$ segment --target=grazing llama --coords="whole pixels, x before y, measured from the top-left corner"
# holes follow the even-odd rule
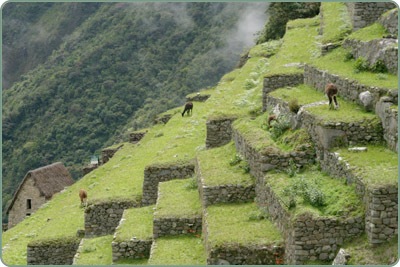
[[[84,189],[80,189],[79,194],[79,195],[81,202],[81,206],[87,206],[87,193]]]
[[[333,109],[331,108],[338,109],[339,107],[336,97],[338,92],[338,91],[337,87],[332,83],[328,83],[325,89],[325,92],[328,97],[329,101],[329,109]],[[334,100],[334,105],[336,106],[333,106],[333,102]]]
[[[185,104],[184,111],[182,113],[182,118],[184,115],[186,111],[188,115],[191,114],[192,114],[193,104],[192,102],[188,102]]]

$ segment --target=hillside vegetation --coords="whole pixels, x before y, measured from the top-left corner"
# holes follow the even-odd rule
[[[3,169],[3,209],[7,205],[15,190],[27,171],[61,160],[67,167],[75,179],[81,178],[83,166],[88,163],[91,155],[99,153],[100,149],[123,137],[124,128],[138,129],[150,125],[158,114],[183,103],[186,94],[214,84],[228,71],[236,65],[243,50],[253,42],[252,37],[243,40],[235,38],[238,31],[244,31],[240,23],[252,14],[256,20],[264,16],[265,4],[222,3],[21,3],[7,3],[3,10],[3,24],[8,26],[3,35],[4,74],[7,78],[7,86],[3,86]],[[252,29],[254,35],[257,26],[257,22]],[[262,18],[258,23],[262,27]]]
[[[285,238],[268,212],[252,200],[245,203],[218,203],[205,207],[196,192],[206,182],[208,186],[230,186],[255,184],[254,177],[250,174],[249,159],[239,153],[236,144],[232,142],[218,148],[206,149],[207,130],[206,125],[209,120],[236,117],[233,127],[244,136],[255,151],[285,152],[310,142],[310,137],[304,129],[293,130],[277,121],[271,129],[267,124],[269,112],[262,112],[262,93],[264,77],[277,73],[288,74],[303,72],[296,63],[307,63],[319,66],[329,65],[334,73],[341,73],[343,66],[353,68],[348,75],[359,82],[396,88],[398,80],[396,75],[386,74],[385,80],[369,72],[353,73],[355,60],[346,60],[341,47],[321,56],[317,40],[321,17],[317,16],[313,18],[290,21],[282,39],[258,44],[250,49],[248,59],[243,66],[225,74],[212,86],[198,93],[211,95],[206,102],[194,102],[193,115],[181,117],[182,107],[171,108],[166,112],[173,117],[166,123],[156,124],[146,128],[146,134],[138,143],[116,142],[123,145],[107,163],[94,170],[60,193],[31,216],[4,233],[2,239],[4,264],[13,265],[27,265],[27,245],[48,242],[55,244],[76,238],[76,232],[84,228],[84,209],[80,204],[77,193],[81,187],[88,190],[89,206],[101,203],[129,200],[139,205],[143,194],[144,171],[150,165],[163,166],[180,164],[198,160],[200,166],[193,177],[180,181],[168,181],[158,185],[162,192],[155,206],[126,209],[122,222],[114,235],[83,239],[77,264],[100,265],[122,264],[127,265],[160,265],[167,264],[182,265],[207,264],[210,251],[223,247],[268,246],[276,248],[284,244]],[[354,184],[348,184],[342,179],[333,179],[315,162],[301,169],[289,162],[286,169],[268,172],[272,190],[289,204],[285,208],[291,219],[282,223],[288,225],[301,215],[324,216],[333,220],[354,216],[365,216],[364,204],[360,196],[356,194]],[[150,259],[128,259],[114,262],[111,247],[113,241],[151,238],[153,219],[173,214],[180,216],[192,215],[193,210],[197,215],[200,211],[207,225],[203,225],[202,233],[188,233],[184,235],[154,238]],[[374,179],[378,172],[384,171],[389,185],[397,185],[396,170],[398,155],[381,144],[368,144],[368,152],[354,156],[344,147],[332,149],[350,162],[364,179],[374,184],[382,183]],[[351,264],[381,265],[391,263],[398,253],[395,238],[383,245],[371,246],[364,233],[341,245],[352,253]],[[311,108],[309,112],[325,121],[343,122],[376,118],[376,114],[362,111],[357,105],[340,97],[339,101],[344,110],[328,110],[327,104]],[[286,101],[296,97],[301,105],[327,100],[324,94],[305,85],[298,85],[291,88],[281,88],[270,94]],[[313,259],[304,264],[331,264],[328,258],[323,261]],[[338,31],[326,39],[340,39],[344,34]],[[123,137],[138,128],[127,125]],[[201,171],[207,173],[209,180],[200,181]],[[327,13],[334,7],[328,4],[323,7]],[[117,7],[112,5],[100,8],[104,11]],[[273,264],[282,264],[282,259],[276,258]],[[171,93],[159,91],[166,98]],[[78,75],[79,82],[85,80]],[[372,170],[371,162],[376,169]]]

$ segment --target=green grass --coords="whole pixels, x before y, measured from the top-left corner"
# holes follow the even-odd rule
[[[368,86],[376,86],[391,89],[398,89],[398,79],[397,75],[387,73],[382,79],[382,75],[378,73],[364,72],[356,72],[354,67],[355,63],[355,60],[349,60],[345,61],[346,57],[348,53],[345,49],[341,48],[336,48],[324,56],[317,59],[312,62],[317,68],[323,70],[327,70],[329,73],[338,75],[342,77],[345,77],[351,80],[354,80],[361,84]]]
[[[266,119],[265,116],[258,116],[255,120],[237,119],[232,125],[233,128],[240,132],[240,133],[244,138],[249,145],[258,151],[262,151],[266,148],[272,152],[279,153],[279,150],[275,143],[270,136],[269,132],[261,128]]]
[[[197,188],[196,184],[194,179],[185,179],[181,180],[175,180],[164,182],[159,183],[159,196],[157,202],[156,208],[154,214],[154,218],[171,217],[197,217],[201,216],[201,205]]]
[[[337,110],[331,110],[329,109],[327,97],[323,93],[318,91],[307,85],[301,85],[291,88],[282,88],[269,93],[272,97],[281,99],[288,103],[292,100],[297,99],[299,106],[321,101],[326,101],[327,105],[321,105],[305,108],[317,117],[320,122],[344,122],[351,123],[349,122],[371,121],[378,122],[379,120],[374,113],[364,111],[360,106],[352,102],[347,101],[338,96],[338,100],[340,108]]]
[[[240,166],[241,163],[237,165],[231,167],[231,163],[235,158],[237,154],[234,142],[230,142],[230,143],[224,146],[200,152],[198,155],[198,159],[200,167],[201,174],[204,180],[203,186],[213,186],[226,185],[228,184],[248,186],[254,184],[254,180],[250,174],[246,173]]]
[[[260,219],[256,216],[261,213],[255,203],[247,203],[245,204],[220,204],[207,207],[208,237],[208,242],[210,246],[218,246],[230,244],[246,245],[257,244],[255,245],[268,244],[281,244],[283,241],[282,237],[280,233],[270,220]]]
[[[269,95],[275,98],[278,98],[283,100],[286,102],[297,99],[299,105],[304,105],[316,102],[323,101],[327,101],[326,95],[325,97],[323,93],[322,93],[311,87],[303,84],[304,85],[300,85],[293,87],[287,88],[283,88],[272,91]]]
[[[351,20],[346,7],[345,3],[341,2],[321,2],[321,12],[323,15],[323,35],[321,41],[324,44],[331,43],[335,43],[344,39],[347,35],[351,33],[352,27]]]
[[[286,208],[295,216],[306,213],[309,213],[315,216],[334,216],[346,218],[351,217],[362,216],[364,212],[363,204],[361,200],[357,195],[355,191],[354,185],[346,185],[344,180],[332,178],[314,168],[315,169],[308,169],[297,174],[293,177],[290,177],[287,173],[281,172],[267,174],[266,179],[268,184],[280,198]],[[289,208],[290,197],[285,194],[284,189],[294,185],[298,186],[300,185],[299,181],[301,179],[310,184],[317,187],[320,192],[325,196],[325,205],[316,207],[311,205],[309,202],[304,200],[301,194],[295,194],[296,205],[295,207]]]
[[[347,148],[343,148],[336,151],[338,152],[343,159],[347,161],[350,165],[355,168],[355,172],[361,177],[363,178],[364,183],[373,187],[381,185],[398,185],[398,154],[384,147],[381,146],[367,145],[368,151],[359,153],[353,152],[349,152]]]
[[[158,238],[153,245],[152,250],[151,257],[148,262],[149,265],[206,265],[206,256],[204,246],[201,238],[194,236],[180,236],[178,237],[166,237]]]
[[[314,17],[316,18],[296,20],[292,22],[289,22],[288,27],[291,25],[296,25],[297,21],[302,22],[297,27],[293,27],[289,30],[288,30],[283,38],[283,43],[279,51],[268,60],[268,68],[264,75],[269,75],[285,73],[300,73],[304,70],[296,67],[284,66],[291,63],[310,63],[312,58],[317,58],[320,54],[319,48],[317,47],[316,38],[318,35],[318,25],[319,17]]]
[[[266,119],[265,115],[250,119],[255,112],[260,110],[262,105],[262,86],[264,74],[303,72],[300,68],[284,66],[290,63],[307,63],[312,62],[319,68],[357,81],[366,85],[397,89],[398,76],[388,74],[383,78],[377,74],[365,73],[354,73],[354,61],[343,62],[347,52],[343,49],[336,49],[323,57],[319,57],[320,53],[317,44],[317,38],[319,17],[310,19],[298,20],[289,23],[289,29],[283,39],[277,43],[257,46],[249,52],[252,56],[241,69],[236,69],[224,76],[216,87],[202,91],[213,95],[204,103],[195,102],[193,115],[182,118],[178,108],[165,112],[174,115],[166,125],[155,125],[150,128],[144,138],[136,145],[125,143],[109,162],[88,174],[63,192],[54,196],[52,200],[28,218],[3,234],[3,261],[9,265],[26,265],[26,247],[29,242],[47,239],[67,239],[76,235],[76,231],[84,228],[84,211],[80,206],[78,192],[80,188],[85,188],[89,195],[89,202],[98,202],[115,199],[127,199],[140,201],[142,193],[143,173],[147,165],[192,160],[198,152],[200,157],[216,150],[205,151],[204,141],[206,134],[205,121],[212,116],[236,116],[241,118],[233,126],[240,130],[254,147],[260,149],[271,146],[281,147],[269,138],[269,133],[261,128]],[[275,228],[266,220],[252,220],[255,214],[260,212],[254,204],[242,204],[238,205],[217,205],[208,208],[210,224],[210,241],[219,244],[226,242],[272,242],[281,242],[282,238]],[[379,183],[378,178],[384,173],[383,182],[396,183],[397,175],[397,155],[389,151],[373,152],[375,161],[353,158],[346,156],[344,151],[341,155],[352,164],[358,167],[360,171],[366,173],[366,179],[373,183]],[[350,121],[354,118],[340,112],[354,113],[355,107],[349,106],[340,99],[341,107],[339,111],[328,111],[327,106],[314,111],[322,116],[334,116],[322,118],[329,120],[342,116]],[[130,230],[122,228],[119,236],[124,238],[143,230],[143,236],[148,234],[150,223]],[[238,173],[232,172],[232,176],[222,170],[216,170],[216,176],[221,174],[221,181],[231,179],[238,180],[242,178]],[[292,94],[298,94],[300,104],[315,100],[309,95],[302,101],[300,90],[307,90],[303,85],[292,89]],[[175,255],[179,255],[179,251],[192,246],[197,248],[199,244],[193,246],[192,241],[178,242]],[[126,222],[137,220],[149,221],[150,213],[135,216],[132,212]],[[196,198],[196,190],[189,190],[181,195],[192,194],[178,204],[186,205],[185,201]],[[226,148],[230,156],[235,153],[232,145],[221,149],[216,153],[222,153]],[[164,239],[166,247],[175,247],[173,239]],[[179,201],[178,197],[170,200],[179,212],[182,206],[176,205]],[[179,262],[166,256],[162,264]],[[159,214],[172,212],[165,207],[160,206]],[[133,262],[128,261],[118,264],[145,264],[147,261]],[[360,119],[374,114],[356,112]],[[214,161],[229,163],[231,156]],[[192,264],[204,264],[203,256]],[[242,174],[244,182],[249,178]],[[227,225],[227,218],[232,223]],[[271,58],[263,58],[272,54]]]
[[[88,239],[84,239],[82,248],[79,250],[80,254],[78,259],[76,261],[76,265],[112,265],[112,253],[111,242],[114,236],[110,235],[99,237]]]
[[[380,122],[376,115],[373,113],[364,111],[360,106],[352,102],[344,100],[340,97],[338,97],[337,100],[339,104],[339,109],[333,110],[329,109],[328,102],[326,105],[322,105],[311,107],[306,108],[311,114],[315,115],[320,122],[344,122],[346,123],[367,121],[375,124],[379,124]]]
[[[347,37],[350,39],[354,39],[365,42],[370,41],[376,39],[380,39],[385,35],[389,33],[386,30],[382,25],[378,23],[375,23],[371,25],[364,28],[362,28],[354,32]]]
[[[154,205],[145,207],[128,209],[124,211],[123,217],[124,221],[116,231],[115,236],[115,240],[113,241],[119,242],[123,241],[130,240],[134,237],[139,240],[148,240],[152,238],[153,232],[152,233],[153,227],[153,221]],[[134,225],[134,227],[131,226]]]
[[[381,265],[394,266],[395,262],[398,258],[398,236],[394,237],[386,243],[375,246],[369,244],[366,234],[352,239],[351,241],[344,244],[343,247],[351,256],[350,261],[346,264],[360,266],[364,265]]]

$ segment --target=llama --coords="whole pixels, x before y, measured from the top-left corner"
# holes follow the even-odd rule
[[[338,109],[339,107],[336,97],[338,92],[338,91],[337,87],[332,83],[328,83],[325,89],[325,92],[328,97],[329,101],[329,109],[333,109],[331,108]],[[333,99],[335,106],[334,108],[333,106],[332,99]]]
[[[84,189],[80,189],[79,194],[79,195],[81,202],[81,206],[87,205],[87,193]]]
[[[182,113],[182,118],[184,115],[186,111],[188,115],[191,114],[192,114],[193,104],[192,102],[188,102],[185,104],[184,111]]]

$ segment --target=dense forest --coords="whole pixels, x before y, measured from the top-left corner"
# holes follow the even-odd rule
[[[27,171],[58,161],[66,165],[75,179],[80,179],[82,167],[88,163],[90,155],[99,153],[101,149],[113,143],[127,128],[138,129],[150,125],[157,114],[184,103],[187,94],[215,84],[227,72],[236,66],[242,53],[255,42],[255,34],[265,25],[267,3],[209,3],[205,2],[171,3],[152,2],[144,3],[21,3],[6,3],[2,10],[3,34],[3,61],[2,152],[3,210],[9,202],[15,190]]]

